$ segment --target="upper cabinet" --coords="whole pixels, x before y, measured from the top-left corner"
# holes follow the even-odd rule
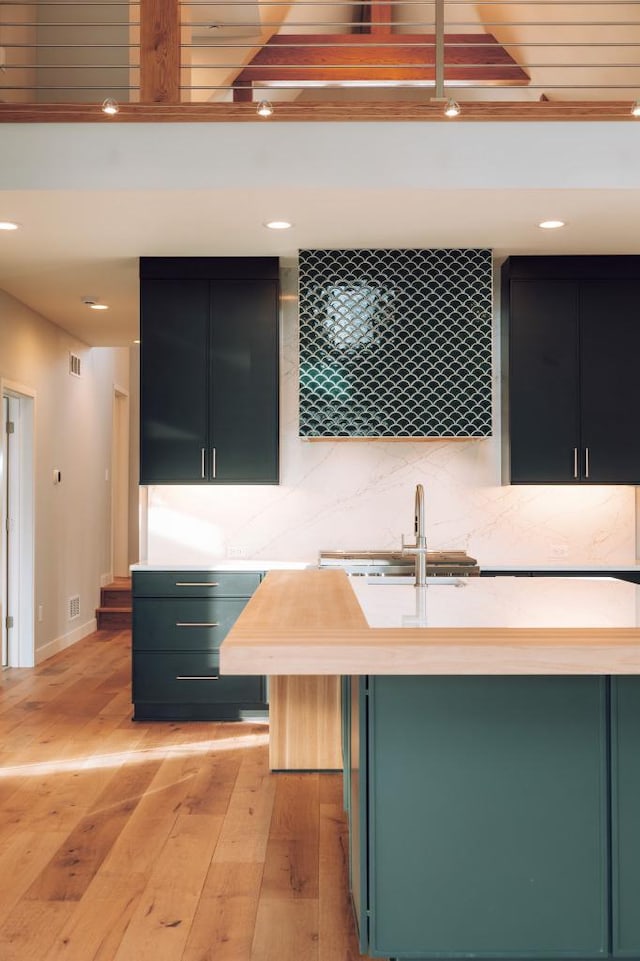
[[[492,255],[489,249],[409,249],[387,250],[300,250],[300,436],[311,438],[475,438],[491,436],[492,366]]]
[[[562,257],[512,257],[505,262],[502,273],[503,361],[505,367],[503,412],[505,416],[508,481],[514,484],[640,484],[640,433],[637,428],[637,373],[640,354],[640,257],[626,256]]]
[[[141,403],[140,484],[278,484],[278,258],[142,258],[140,262],[141,306]]]

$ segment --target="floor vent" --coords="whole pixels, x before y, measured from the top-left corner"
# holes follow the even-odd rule
[[[69,374],[79,377],[81,376],[81,357],[73,353],[69,353]]]
[[[80,597],[81,596],[77,595],[69,598],[68,610],[69,608],[69,620],[77,618],[80,614]]]

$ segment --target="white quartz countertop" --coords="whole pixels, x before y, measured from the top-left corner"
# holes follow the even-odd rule
[[[640,625],[640,587],[614,578],[592,578],[587,575],[583,577],[524,578],[516,577],[482,578],[439,578],[421,588],[390,578],[350,578],[350,584],[370,628],[401,627],[452,628],[523,628],[527,629],[590,628],[634,628]]]
[[[516,565],[507,563],[503,564],[493,563],[491,564],[481,564],[481,571],[487,572],[502,571],[518,572],[529,571],[557,573],[582,572],[586,573],[607,572],[629,572],[640,573],[640,563],[604,564],[588,563],[560,564],[541,564],[537,563]]]
[[[173,564],[169,563],[155,564],[139,563],[129,566],[132,572],[139,571],[146,572],[179,571],[261,572],[275,570],[301,570],[316,567],[316,562],[258,559],[224,559],[213,561],[209,563],[198,562]]]
[[[253,559],[230,559],[226,558],[208,562],[196,561],[188,563],[138,563],[131,565],[130,571],[250,571],[297,570],[312,569],[318,566],[316,561]],[[542,564],[536,563],[526,564],[493,563],[481,566],[481,570],[487,573],[498,571],[507,571],[515,573],[528,571],[547,572],[558,574],[573,572],[595,573],[622,572],[640,573],[640,563],[610,564],[579,563],[571,564]]]

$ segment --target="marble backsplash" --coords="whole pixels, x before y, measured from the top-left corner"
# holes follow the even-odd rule
[[[483,564],[573,563],[634,563],[636,555],[635,487],[501,486],[499,376],[494,377],[495,436],[474,441],[374,441],[308,442],[297,437],[297,279],[294,267],[283,272],[281,390],[281,484],[276,487],[150,486],[146,493],[142,530],[146,530],[146,543],[141,544],[141,559],[150,563],[185,563],[234,558],[314,561],[320,549],[398,549],[403,533],[412,539],[414,488],[420,482],[425,486],[428,545],[434,549],[465,549]]]

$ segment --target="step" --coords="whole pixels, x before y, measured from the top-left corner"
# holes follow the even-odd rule
[[[124,630],[131,629],[132,621],[132,614],[131,607],[117,607],[110,606],[106,607],[100,607],[96,609],[97,630]]]
[[[110,607],[117,608],[131,606],[131,590],[115,589],[108,587],[101,589],[101,607]]]
[[[114,608],[131,607],[132,595],[131,578],[121,578],[101,588],[101,599],[100,604],[101,608],[110,607]]]

